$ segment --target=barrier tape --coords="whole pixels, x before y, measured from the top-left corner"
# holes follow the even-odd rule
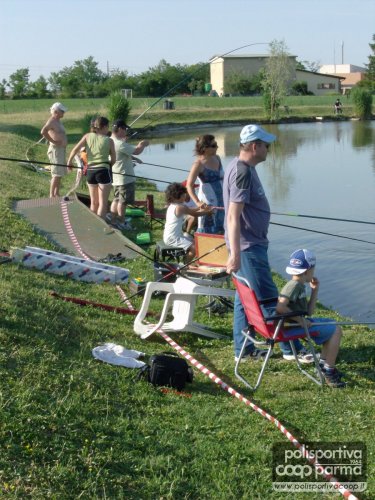
[[[334,485],[335,490],[339,492],[343,497],[349,500],[360,500],[347,489],[315,459],[314,455],[290,433],[280,421],[255,404],[226,383],[192,356],[179,345],[160,328],[157,332],[169,345],[185,358],[196,368],[225,391],[248,406],[275,425],[279,430],[295,447],[299,449],[306,460],[316,468],[317,472],[323,476],[330,483]],[[124,291],[119,286],[115,288],[121,289],[121,293],[129,308],[133,308],[131,304],[128,300]]]
[[[349,500],[360,500],[343,486],[333,475],[328,473],[326,470],[304,446],[285,428],[280,421],[255,404],[223,381],[216,375],[189,354],[161,329],[156,332],[174,349],[185,358],[195,367],[222,389],[248,406],[275,425],[279,430],[294,446],[300,450],[304,458],[315,467],[318,473],[322,475],[329,483],[333,484],[335,489],[345,498]],[[72,242],[76,241],[76,248],[87,258],[81,248],[78,241],[75,236],[70,224],[66,202],[61,202],[61,208],[63,213],[64,223],[71,238]],[[118,285],[115,286],[124,301],[130,310],[134,310],[123,289]],[[73,240],[67,228],[70,227],[70,231],[74,238]]]
[[[73,245],[83,258],[87,260],[92,260],[82,249],[76,237],[72,227],[71,224],[68,211],[68,204],[66,201],[62,200],[60,205],[64,224],[65,227],[69,237]]]

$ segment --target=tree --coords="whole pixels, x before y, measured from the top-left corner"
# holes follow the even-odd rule
[[[310,61],[304,60],[302,61],[297,61],[296,65],[296,69],[310,71],[315,73],[318,72],[319,69],[321,65],[320,61]]]
[[[351,92],[351,100],[353,101],[356,115],[361,119],[366,119],[371,118],[372,114],[372,96],[371,92],[363,88],[358,87],[354,87]]]
[[[31,83],[29,86],[29,90],[28,95],[32,97],[43,98],[48,97],[50,96],[50,92],[48,90],[48,83],[45,77],[41,75],[36,81]]]
[[[2,100],[6,98],[6,88],[8,85],[8,83],[4,78],[0,84],[0,100]]]
[[[12,94],[12,98],[16,99],[26,97],[29,85],[29,68],[22,68],[17,70],[17,71],[10,75],[9,80],[9,86]]]
[[[295,75],[295,63],[290,56],[284,41],[273,40],[270,44],[270,56],[267,61],[265,67],[263,84],[264,94],[264,103],[266,112],[271,120],[277,119],[279,114],[279,108],[282,101],[285,97],[292,81]]]
[[[263,69],[256,75],[250,77],[243,72],[239,71],[234,71],[227,76],[225,80],[224,87],[224,94],[244,95],[260,94],[262,90]]]
[[[98,63],[91,56],[83,60],[79,60],[74,62],[73,66],[65,67],[59,72],[51,74],[51,78],[49,80],[51,87],[55,92],[61,92],[62,96],[67,97],[76,97],[80,95],[91,97],[95,95],[95,87],[103,82],[108,78],[98,67]]]
[[[293,95],[313,95],[313,93],[312,92],[308,90],[308,85],[306,81],[298,81],[294,82],[291,89]]]
[[[109,119],[113,122],[120,119],[124,120],[126,122],[130,113],[131,107],[129,100],[124,97],[120,92],[115,92],[110,95],[109,102],[108,111]]]
[[[369,44],[370,48],[371,48],[372,54],[368,55],[369,63],[365,66],[367,67],[367,71],[365,81],[366,86],[372,89],[373,91],[375,88],[375,34],[373,34],[372,39],[372,43]]]

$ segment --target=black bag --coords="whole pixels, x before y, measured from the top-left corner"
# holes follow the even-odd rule
[[[184,359],[182,359],[175,353],[164,352],[160,354],[156,354],[150,357],[149,363],[141,373],[146,374],[147,380],[156,386],[167,386],[172,387],[180,391],[180,390],[184,389],[186,382],[193,382],[193,370]]]

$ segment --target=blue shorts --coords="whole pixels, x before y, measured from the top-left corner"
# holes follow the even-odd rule
[[[309,326],[309,331],[310,335],[318,332],[318,335],[311,336],[311,339],[318,345],[324,344],[326,342],[331,338],[336,330],[337,326],[336,322],[328,318],[310,318],[305,318],[315,325]],[[289,327],[283,331],[287,337],[288,334],[292,335],[298,334],[303,334],[305,330],[301,327]],[[329,322],[331,323],[319,326],[319,323],[327,323]]]

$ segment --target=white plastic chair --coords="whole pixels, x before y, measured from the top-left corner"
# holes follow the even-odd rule
[[[197,284],[183,277],[178,277],[175,283],[171,283],[151,282],[146,285],[145,293],[141,309],[135,319],[134,324],[134,330],[136,334],[140,335],[142,339],[145,339],[160,329],[164,331],[185,331],[213,338],[226,338],[226,336],[217,333],[210,330],[203,325],[193,321],[194,312],[196,301],[198,296],[211,296],[234,297],[236,291],[228,289],[197,285]],[[151,324],[144,322],[149,307],[152,294],[158,291],[167,293],[160,318],[157,324]],[[172,313],[173,321],[166,322],[167,316],[172,307]]]

